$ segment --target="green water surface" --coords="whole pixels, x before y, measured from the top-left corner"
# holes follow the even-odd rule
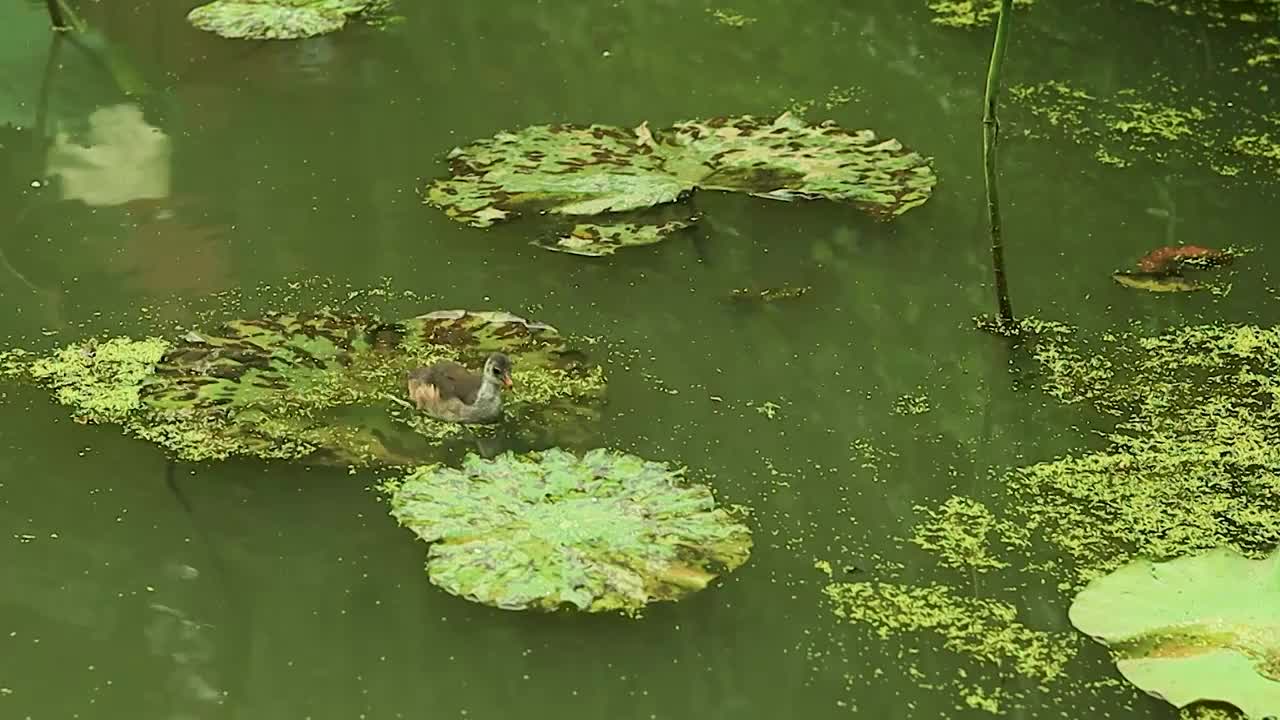
[[[502,309],[551,323],[567,333],[607,338],[625,350],[605,355],[611,388],[598,443],[687,465],[726,502],[752,506],[756,546],[750,563],[709,590],[640,618],[518,614],[473,605],[430,586],[422,569],[426,549],[395,524],[372,488],[380,475],[278,463],[179,464],[113,428],[77,426],[39,390],[6,385],[0,431],[0,718],[331,720],[422,718],[924,718],[985,716],[928,684],[969,666],[955,656],[837,622],[823,603],[817,559],[831,562],[837,579],[892,579],[949,582],[1016,604],[1030,626],[1068,632],[1065,607],[938,567],[903,540],[917,520],[913,505],[987,491],[988,473],[1097,443],[1087,413],[1057,405],[1007,373],[1007,345],[972,328],[969,318],[994,310],[981,179],[979,114],[990,34],[934,26],[923,0],[741,0],[729,7],[698,0],[401,0],[405,22],[297,42],[233,42],[195,31],[183,19],[193,2],[102,0],[78,4],[96,34],[52,48],[42,3],[9,2],[0,11],[0,113],[0,163],[0,331],[13,344],[39,348],[102,331],[138,333],[189,325],[216,292],[238,296],[223,318],[290,306],[289,282],[328,282],[339,301],[349,288],[388,287],[430,299],[392,302],[404,315],[444,308]],[[544,228],[535,219],[477,231],[422,205],[421,186],[444,172],[449,148],[506,129],[551,122],[667,125],[682,118],[773,113],[815,99],[808,118],[875,130],[933,158],[940,182],[931,201],[888,225],[836,204],[789,204],[707,193],[697,199],[708,221],[692,233],[599,260],[548,253],[529,244]],[[1277,306],[1264,269],[1275,260],[1276,184],[1257,174],[1228,179],[1186,161],[1112,169],[1061,136],[1026,137],[1013,108],[1006,114],[1002,176],[1010,285],[1016,311],[1093,328],[1223,320],[1273,324]],[[1006,69],[1008,83],[1064,79],[1100,92],[1161,81],[1192,93],[1239,91],[1256,112],[1271,112],[1272,96],[1221,58],[1248,28],[1211,26],[1133,2],[1040,1],[1016,26]],[[151,172],[170,176],[162,196],[100,206],[65,196],[45,161],[58,132],[83,137],[94,109],[133,106],[170,144]],[[1176,243],[1252,245],[1229,294],[1149,295],[1116,286],[1108,275],[1157,246]],[[1123,687],[1007,710],[1022,717],[1174,717],[1171,707]],[[758,309],[726,300],[735,287],[812,286],[805,297]],[[1115,677],[1101,650],[1082,638],[1076,680]],[[927,395],[929,413],[895,415],[893,403],[905,394]],[[716,23],[708,8],[732,10],[759,20],[739,30]],[[853,97],[828,109],[821,102],[834,89]],[[890,453],[871,462],[853,444]]]

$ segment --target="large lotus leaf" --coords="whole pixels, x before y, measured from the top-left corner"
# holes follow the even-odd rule
[[[211,3],[194,8],[188,15],[188,21],[197,28],[228,38],[239,39],[301,39],[334,32],[343,28],[348,17],[365,11],[374,0],[216,0]]]
[[[458,221],[485,228],[523,209],[540,210],[571,215],[587,215],[635,210],[673,201],[691,187],[662,171],[661,158],[640,142],[635,134],[620,128],[598,125],[583,127],[560,125],[530,127],[514,133],[505,132],[449,153],[454,178],[435,181],[427,190],[427,200]]]
[[[895,139],[879,139],[871,130],[849,131],[829,123],[812,126],[786,113],[771,122],[753,117],[721,118],[703,122],[682,122],[660,135],[668,159],[666,169],[704,189],[742,192],[778,200],[823,199],[850,203],[881,217],[894,217],[926,202],[937,179],[925,158],[907,150]]]
[[[190,332],[173,345],[157,339],[80,342],[28,363],[28,375],[46,386],[84,422],[121,423],[130,434],[152,441],[186,460],[221,459],[232,456],[293,459],[320,453],[313,459],[352,463],[416,464],[439,456],[431,449],[461,432],[459,427],[410,412],[394,399],[403,397],[406,371],[447,358],[478,368],[489,353],[500,350],[514,357],[517,386],[509,395],[508,410],[515,433],[532,427],[541,441],[553,440],[557,431],[577,432],[575,425],[590,424],[605,384],[601,368],[589,365],[554,328],[506,313],[454,311],[432,313],[394,323],[357,315],[275,315],[259,319],[229,321],[213,333]]]
[[[654,600],[674,600],[704,587],[721,571],[731,571],[747,560],[751,545],[750,530],[716,505],[708,487],[684,482],[680,471],[630,455],[597,448],[581,456],[555,449],[523,456],[508,453],[488,461],[469,455],[461,470],[438,466],[419,467],[394,489],[391,514],[431,545],[427,568],[431,581],[449,592],[483,604],[509,609],[556,609],[566,604],[590,612],[619,610],[633,614]]]
[[[1077,596],[1070,609],[1070,618],[1075,627],[1112,648],[1119,670],[1132,684],[1181,708],[1196,701],[1219,701],[1233,704],[1250,717],[1280,717],[1280,551],[1263,560],[1253,560],[1226,548],[1161,563],[1138,560],[1092,582]]]
[[[609,126],[539,125],[483,139],[450,152],[451,178],[434,181],[426,190],[426,202],[444,210],[451,218],[476,227],[486,227],[524,213],[541,212],[574,216],[594,216],[638,210],[681,200],[696,188],[740,192],[779,200],[824,199],[850,203],[882,218],[892,218],[927,201],[936,179],[928,161],[894,140],[879,139],[870,131],[848,131],[829,123],[810,125],[786,113],[773,120],[745,116],[679,123],[665,130],[651,130],[644,124],[631,131]],[[646,228],[642,234],[607,217],[593,217],[577,227],[606,240],[602,245],[585,242],[586,254],[606,254],[609,247],[660,240],[662,234]],[[574,232],[552,249],[572,251]],[[631,239],[628,243],[608,240],[619,237]]]

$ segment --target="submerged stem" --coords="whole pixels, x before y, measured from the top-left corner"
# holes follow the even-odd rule
[[[997,104],[1000,88],[1000,74],[1007,46],[1009,27],[1011,21],[1013,0],[1000,0],[1000,9],[986,82],[983,118],[983,149],[985,182],[991,240],[992,261],[1000,320],[1004,323],[1012,323],[1013,318],[1004,265],[1002,230],[997,182],[997,146],[999,127]]]

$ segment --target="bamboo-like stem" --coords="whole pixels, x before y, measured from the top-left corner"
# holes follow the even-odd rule
[[[997,105],[1000,88],[1000,76],[1007,45],[1012,13],[1013,0],[1000,0],[1000,9],[986,82],[983,118],[983,152],[985,181],[991,240],[992,262],[1000,321],[1009,325],[1014,320],[1008,290],[1004,264],[1002,228],[997,181],[997,144],[999,132]]]

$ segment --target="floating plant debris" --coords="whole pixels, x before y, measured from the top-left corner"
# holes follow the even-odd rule
[[[1138,271],[1118,271],[1113,274],[1113,279],[1122,286],[1153,292],[1190,292],[1211,287],[1201,282],[1183,276],[1183,270],[1209,269],[1229,264],[1233,258],[1230,253],[1192,245],[1161,247],[1142,257],[1138,262]]]
[[[892,408],[894,414],[904,416],[927,414],[931,409],[931,405],[928,396],[922,393],[915,394],[904,394],[895,399]]]
[[[1231,262],[1232,256],[1227,252],[1191,245],[1183,246],[1167,246],[1159,248],[1142,257],[1138,262],[1138,269],[1144,272],[1177,272],[1185,267],[1202,268],[1221,266]]]
[[[757,22],[757,18],[748,16],[728,10],[708,8],[707,11],[719,24],[734,28],[742,28]]]
[[[498,608],[554,610],[566,606],[589,612],[619,611],[633,615],[653,601],[675,600],[706,587],[719,573],[731,571],[748,560],[752,542],[749,529],[717,505],[709,488],[684,481],[681,470],[622,453],[597,448],[581,456],[554,449],[521,456],[508,453],[488,461],[470,454],[460,470],[436,465],[419,467],[402,480],[390,483],[392,516],[431,545],[427,567],[430,581],[453,594]]]
[[[782,300],[789,300],[801,298],[812,289],[808,286],[782,286],[757,290],[750,288],[740,288],[732,290],[730,294],[730,299],[741,302],[757,302],[770,303]]]

